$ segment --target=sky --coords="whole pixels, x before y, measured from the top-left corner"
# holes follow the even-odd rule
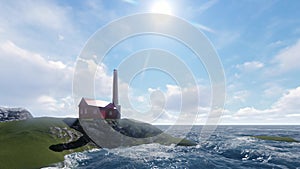
[[[217,53],[224,70],[226,90],[226,98],[218,124],[300,124],[300,61],[300,22],[299,1],[278,1],[274,0],[254,1],[220,1],[216,0],[208,1],[168,0],[144,1],[126,0],[98,1],[94,0],[78,1],[59,0],[39,1],[21,0],[6,1],[2,0],[0,6],[0,106],[9,107],[23,107],[28,109],[34,116],[77,117],[77,105],[73,93],[73,81],[76,64],[84,61],[88,68],[98,70],[94,78],[96,99],[111,101],[112,70],[120,66],[132,57],[147,58],[142,51],[148,49],[160,49],[177,56],[188,68],[192,73],[195,80],[195,85],[179,86],[177,77],[173,76],[171,72],[154,69],[142,70],[132,78],[130,82],[126,82],[120,76],[119,87],[123,117],[133,118],[141,120],[152,113],[146,121],[155,124],[173,124],[179,118],[187,118],[190,123],[204,124],[211,109],[212,91],[210,76],[201,60],[196,60],[197,56],[179,41],[160,35],[151,35],[147,34],[129,38],[114,46],[101,62],[94,62],[90,60],[81,61],[78,57],[90,38],[99,30],[113,21],[126,16],[142,13],[162,13],[181,18],[197,29],[208,39]],[[129,63],[133,65],[142,65],[146,63],[132,59]],[[187,98],[187,107],[181,109],[182,98]],[[198,94],[198,99],[190,99],[191,94]],[[125,104],[125,98],[129,98],[130,105]],[[156,58],[157,64],[162,60]],[[179,116],[183,111],[185,116]],[[182,28],[174,27],[177,31]],[[163,109],[158,108],[163,105]],[[188,118],[193,115],[193,119]]]

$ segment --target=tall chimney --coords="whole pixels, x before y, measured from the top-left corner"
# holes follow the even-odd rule
[[[117,71],[118,70],[114,69],[113,76],[113,95],[112,102],[116,107],[119,112],[120,112],[120,106],[118,102],[118,82]]]

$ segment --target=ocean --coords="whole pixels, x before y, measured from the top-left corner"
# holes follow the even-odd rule
[[[188,139],[198,142],[198,146],[186,147],[182,147],[173,145],[167,146],[156,144],[148,144],[131,147],[123,147],[112,149],[96,149],[89,151],[67,155],[63,164],[64,168],[95,169],[120,169],[127,168],[146,169],[169,168],[173,169],[189,168],[193,169],[208,168],[261,168],[300,169],[300,143],[296,143],[262,140],[257,139],[249,136],[260,135],[285,136],[300,140],[300,126],[219,126],[208,140],[204,141],[199,141],[199,132],[203,126],[194,126],[187,135]],[[179,136],[186,132],[182,131],[180,129],[173,133],[173,136]],[[168,128],[168,126],[157,126],[163,130]]]

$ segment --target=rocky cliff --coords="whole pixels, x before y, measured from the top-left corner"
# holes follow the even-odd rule
[[[23,108],[12,108],[0,107],[0,122],[12,121],[23,120],[29,119],[33,118],[33,117],[29,111]]]

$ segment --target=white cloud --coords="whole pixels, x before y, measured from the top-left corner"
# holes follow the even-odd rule
[[[274,62],[278,64],[279,66],[280,71],[284,72],[292,70],[299,70],[300,68],[300,61],[299,63],[300,57],[300,40],[298,40],[298,42],[280,51],[274,58]]]
[[[97,98],[101,98],[106,100],[109,99],[110,99],[112,92],[112,71],[114,70],[108,70],[107,66],[103,63],[101,63],[97,64],[94,60],[85,60],[85,61],[87,65],[87,69],[89,72],[90,73],[81,72],[83,73],[82,77],[88,76],[92,74],[91,73],[95,72],[96,73],[94,78],[93,80],[95,84],[95,95]],[[120,81],[119,83],[119,87],[120,89],[122,85]],[[85,77],[88,78],[90,77]]]
[[[166,99],[166,109],[169,111],[180,111],[180,108],[182,112],[197,113],[199,107],[209,107],[210,105],[211,97],[210,88],[208,87],[199,85],[197,86],[184,87],[180,88],[179,86],[175,85],[166,85],[167,89],[165,93]],[[184,102],[187,105],[182,105],[185,107],[181,107],[183,102],[182,98],[183,99],[185,99]]]
[[[197,86],[182,87],[175,85],[171,85],[167,84],[166,87],[166,91],[163,91],[158,88],[157,89],[149,88],[148,91],[148,95],[144,95],[142,100],[145,101],[138,104],[140,105],[144,105],[144,109],[146,107],[149,112],[147,113],[152,113],[151,119],[147,119],[149,122],[158,124],[165,123],[172,124],[176,122],[177,119],[181,123],[190,124],[195,121],[203,123],[207,116],[210,111],[210,97],[211,92],[209,87],[199,85]],[[145,120],[147,116],[142,116],[140,120]],[[138,98],[142,96],[131,96],[131,98]],[[148,99],[150,94],[150,100]],[[149,102],[151,104],[149,107]]]
[[[37,53],[26,50],[9,41],[5,42],[0,44],[0,78],[1,76],[0,90],[1,96],[0,103],[9,106],[16,106],[27,107],[36,116],[55,114],[55,109],[47,109],[43,110],[44,106],[37,104],[40,103],[55,103],[51,98],[62,98],[71,95],[73,68],[72,68],[60,61],[49,60]]]
[[[111,101],[112,95],[112,87],[113,79],[112,74],[113,70],[109,70],[104,63],[97,63],[96,58],[98,57],[94,56],[89,59],[85,59],[79,58],[76,63],[76,67],[74,71],[73,88],[73,96],[75,100],[75,103],[79,103],[82,97],[97,99],[108,101]],[[128,85],[122,82],[119,77],[119,98],[120,102],[128,97],[126,94],[128,90]]]
[[[299,106],[300,96],[300,87],[299,87],[290,90],[285,94],[273,105],[273,109],[279,110],[280,112],[284,112],[286,114],[295,113],[299,113],[300,105]]]
[[[161,116],[157,116],[159,117],[154,121],[154,124],[171,124],[169,125],[175,124],[175,123],[178,118],[178,114],[171,113],[167,111],[162,111],[164,112],[159,115]]]
[[[66,68],[66,65],[59,61],[48,61],[40,55],[39,54],[30,52],[17,46],[12,42],[11,41],[7,41],[1,44],[0,43],[0,48],[2,55],[6,56],[9,55],[14,58],[24,62],[27,63],[33,64],[37,66],[43,67],[45,68],[46,67],[50,69],[62,69]]]
[[[254,71],[260,69],[264,67],[264,64],[258,61],[252,61],[250,62],[246,62],[242,64],[238,64],[236,67],[241,70],[244,71],[249,72]]]
[[[201,86],[195,87],[189,87],[181,88],[175,85],[166,85],[167,90],[163,94],[164,97],[153,97],[152,104],[156,104],[161,106],[161,99],[165,100],[165,105],[163,111],[152,123],[160,123],[158,124],[167,123],[172,124],[180,118],[187,119],[186,123],[190,123],[194,122],[202,124],[206,122],[208,115],[210,111],[210,91],[207,87]],[[270,108],[262,109],[257,108],[253,107],[245,107],[241,108],[235,112],[228,110],[222,110],[224,113],[221,118],[224,124],[232,123],[249,124],[278,124],[299,123],[300,119],[299,107],[300,93],[300,87],[289,90],[284,94],[275,102],[271,106]],[[200,96],[199,103],[194,100],[187,100],[188,105],[185,109],[181,109],[181,100],[183,96],[190,96],[191,93],[197,93],[199,89]],[[233,98],[245,102],[250,92],[243,90],[236,92]],[[148,93],[155,92],[160,89],[155,89],[149,88]],[[198,113],[198,119],[191,119],[192,115]],[[146,95],[142,100],[146,101],[149,99],[145,99]],[[145,102],[141,102],[140,104],[145,104]],[[182,114],[180,115],[180,111]]]
[[[228,123],[236,122],[239,123],[249,123],[268,124],[272,123],[281,124],[297,123],[299,124],[300,119],[300,115],[299,111],[300,107],[299,105],[300,95],[300,87],[296,87],[298,88],[292,89],[290,90],[277,100],[270,108],[264,109],[259,109],[252,107],[245,107],[238,110],[237,112],[233,113],[229,113],[225,114],[227,115],[225,122]]]
[[[264,95],[265,96],[269,98],[277,97],[286,91],[282,88],[282,87],[278,85],[273,83],[270,83],[266,85],[266,89],[263,91]]]
[[[64,117],[78,117],[78,113],[74,110],[73,98],[70,96],[69,96],[62,98],[58,98],[56,99],[50,96],[46,95],[42,95],[37,98],[35,105],[33,105],[34,108],[42,112],[44,112],[43,116],[47,116]]]
[[[237,111],[237,113],[235,113],[235,116],[241,117],[250,116],[254,116],[266,114],[271,113],[272,111],[268,109],[264,110],[259,110],[253,107],[244,107],[246,108],[242,108]]]
[[[300,113],[298,114],[289,114],[285,116],[287,117],[296,117],[300,118]]]
[[[65,62],[70,62],[71,57],[78,55],[79,52],[85,41],[87,40],[91,33],[85,34],[90,30],[81,29],[83,26],[80,21],[85,19],[80,18],[78,14],[85,12],[83,7],[80,12],[70,4],[61,3],[57,1],[39,1],[25,0],[23,1],[0,1],[0,28],[3,32],[0,37],[0,42],[12,41],[19,46],[24,49],[38,53],[41,55],[50,57]]]
[[[56,104],[57,106],[57,101],[53,98],[49,96],[44,95],[40,96],[37,100],[37,104],[41,105],[42,106],[46,109],[50,110],[51,111],[57,111],[58,106],[57,108]]]
[[[246,100],[249,94],[249,92],[245,90],[241,90],[243,91],[238,91],[233,94],[233,101],[236,102],[237,101],[242,102],[246,102]]]

